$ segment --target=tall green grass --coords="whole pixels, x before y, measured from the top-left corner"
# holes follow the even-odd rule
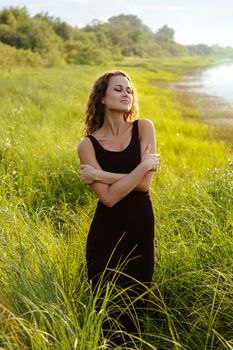
[[[81,183],[78,174],[79,167],[76,152],[76,146],[82,136],[84,110],[90,88],[97,75],[113,67],[76,66],[59,68],[16,68],[2,75],[0,82],[0,180],[0,219],[1,223],[0,248],[0,346],[4,349],[62,350],[67,349],[89,350],[110,348],[109,342],[103,337],[101,326],[108,313],[108,302],[112,297],[111,290],[107,290],[100,313],[95,306],[96,302],[92,297],[86,273],[85,256],[85,243],[90,223],[95,210],[96,200],[88,188]],[[233,257],[233,210],[232,156],[227,146],[214,140],[208,127],[200,122],[187,120],[181,103],[172,92],[155,82],[177,78],[183,69],[198,63],[186,60],[182,62],[178,60],[166,62],[130,61],[118,65],[130,74],[138,91],[141,117],[149,118],[155,123],[158,151],[161,155],[161,169],[154,177],[151,191],[156,217],[156,261],[154,283],[150,291],[150,305],[143,334],[140,340],[142,349],[176,349],[209,350],[233,348]]]

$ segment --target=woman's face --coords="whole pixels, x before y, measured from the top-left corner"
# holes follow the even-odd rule
[[[102,101],[105,107],[105,110],[109,110],[119,112],[129,112],[132,106],[133,98],[132,93],[132,89],[129,80],[125,77],[121,75],[117,75],[110,78],[109,83],[106,90],[106,93]]]

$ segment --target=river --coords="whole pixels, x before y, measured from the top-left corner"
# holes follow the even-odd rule
[[[218,127],[218,131],[220,134],[220,128],[224,130],[224,138],[227,138],[232,145],[233,137],[233,62],[232,60],[227,62],[226,61],[216,65],[204,68],[196,69],[190,74],[183,77],[182,80],[166,84],[173,90],[179,92],[183,92],[187,95],[188,94],[191,101],[191,105],[199,112],[203,121],[209,123],[214,124]],[[186,103],[183,99],[181,103]]]
[[[206,95],[221,97],[227,102],[233,105],[233,63],[232,61],[228,63],[224,63],[206,68],[199,70],[197,70],[195,74],[189,76],[185,76],[182,81],[178,82],[176,88],[187,89],[194,92],[208,94]]]

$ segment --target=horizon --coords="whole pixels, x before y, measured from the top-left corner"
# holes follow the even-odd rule
[[[231,34],[233,31],[233,25],[232,21],[233,13],[233,3],[229,0],[222,0],[221,3],[217,0],[196,0],[195,5],[187,4],[185,0],[176,0],[175,5],[173,0],[128,0],[126,5],[123,0],[116,1],[110,4],[107,0],[101,0],[97,2],[92,0],[11,0],[1,0],[0,9],[12,7],[21,7],[25,6],[31,16],[41,13],[45,13],[54,18],[58,18],[63,21],[74,27],[82,28],[96,20],[103,22],[107,22],[109,18],[122,14],[127,15],[135,15],[141,19],[144,25],[148,27],[154,32],[165,25],[167,25],[175,31],[174,39],[178,43],[185,45],[195,45],[199,44],[214,45],[218,45],[224,47],[229,46],[233,47],[233,38]]]

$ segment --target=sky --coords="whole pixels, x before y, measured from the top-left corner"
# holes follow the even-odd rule
[[[26,6],[31,16],[44,11],[53,17],[57,17],[73,26],[80,27],[91,23],[93,19],[99,19],[100,21],[107,22],[108,18],[122,14],[132,14],[137,16],[150,28],[155,32],[164,25],[167,25],[175,30],[175,40],[179,43],[186,45],[204,43],[208,45],[216,44],[222,46],[233,46],[233,0],[132,0],[0,0],[0,8],[12,6]]]

